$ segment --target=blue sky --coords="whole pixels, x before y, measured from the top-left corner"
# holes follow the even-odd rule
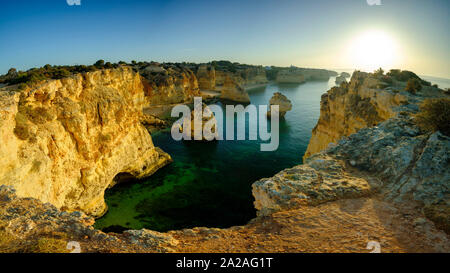
[[[450,0],[381,0],[382,5],[368,5],[367,0],[313,0],[309,1],[291,0],[251,0],[203,1],[175,0],[157,1],[81,0],[81,6],[69,6],[65,0],[34,1],[2,1],[0,21],[0,73],[5,73],[11,66],[22,70],[47,64],[90,64],[101,58],[111,62],[139,60],[204,62],[223,59],[252,64],[330,68],[354,68],[360,65],[349,50],[357,37],[370,30],[380,30],[387,34],[396,46],[395,54],[403,56],[387,66],[413,70],[420,74],[450,78],[449,23]]]

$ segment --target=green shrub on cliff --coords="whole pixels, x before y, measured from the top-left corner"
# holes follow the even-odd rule
[[[398,69],[392,69],[386,74],[389,76],[398,81],[405,82],[406,82],[409,80],[414,78],[420,81],[421,84],[427,86],[431,86],[431,83],[427,81],[423,80],[418,76],[414,73],[410,71],[404,70],[403,71]]]
[[[411,94],[415,94],[422,89],[422,87],[421,83],[418,79],[414,78],[410,78],[412,79],[409,79],[405,88],[405,90],[411,93]]]
[[[97,61],[94,65],[94,66],[98,68],[102,68],[105,64],[105,61],[101,59]]]
[[[46,80],[51,79],[60,79],[65,78],[77,73],[81,73],[94,71],[105,67],[110,68],[116,67],[119,65],[109,63],[99,66],[101,60],[96,63],[97,66],[92,65],[88,66],[84,65],[66,66],[54,66],[47,64],[40,68],[33,68],[26,71],[18,71],[18,72],[14,69],[10,69],[6,75],[0,76],[0,83],[4,83],[10,85],[19,84],[18,88],[23,90],[27,86],[31,86],[36,83]]]
[[[444,98],[439,99],[428,99],[424,101],[420,107],[420,111],[415,117],[415,122],[422,130],[434,132],[435,131],[439,131],[445,135],[450,136],[450,99]]]
[[[380,68],[374,71],[375,76],[380,77],[384,75],[384,71],[380,66]]]

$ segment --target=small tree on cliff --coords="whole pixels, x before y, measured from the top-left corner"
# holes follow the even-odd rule
[[[380,68],[374,71],[375,76],[379,77],[384,75],[384,71],[380,66]]]
[[[102,68],[105,64],[105,61],[101,59],[97,61],[94,65],[94,66],[98,68]]]
[[[438,130],[445,135],[450,136],[450,99],[444,98],[440,99],[426,99],[420,107],[420,111],[415,117],[415,121],[420,128],[424,130],[433,132]]]

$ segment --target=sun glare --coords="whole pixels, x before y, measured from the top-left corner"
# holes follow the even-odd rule
[[[398,54],[397,45],[391,37],[382,31],[368,31],[355,38],[350,44],[348,54],[353,66],[357,69],[368,71],[372,71],[380,67],[385,68],[392,68],[397,64]]]

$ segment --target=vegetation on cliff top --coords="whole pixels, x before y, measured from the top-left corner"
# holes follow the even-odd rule
[[[415,120],[419,127],[421,127],[425,131],[432,131],[430,132],[438,131],[450,137],[450,99],[446,98],[441,98],[439,99],[428,99],[424,101],[420,107],[420,112],[416,115]]]
[[[36,83],[46,80],[51,79],[61,79],[70,76],[74,74],[94,71],[99,69],[108,68],[115,68],[125,62],[120,62],[116,64],[113,64],[109,62],[105,62],[104,60],[99,60],[93,65],[85,66],[87,65],[59,66],[53,66],[48,64],[42,67],[38,68],[33,68],[26,71],[18,71],[14,68],[9,69],[8,74],[0,76],[0,84],[4,84],[9,85],[19,84],[19,88],[22,89],[27,86],[31,86]]]

